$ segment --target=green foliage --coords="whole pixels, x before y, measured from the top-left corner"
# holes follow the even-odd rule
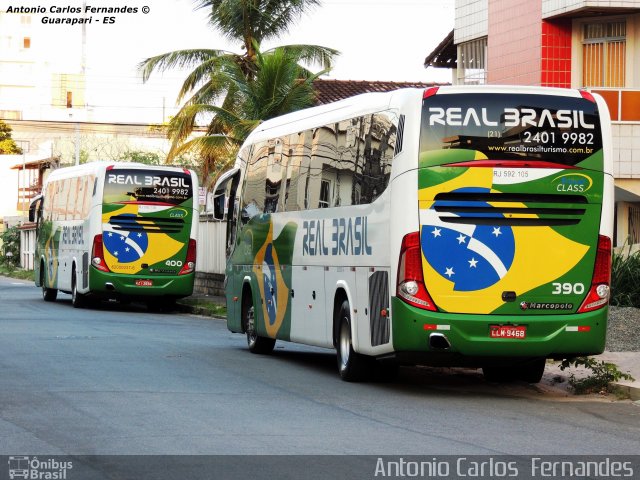
[[[0,236],[1,241],[2,239],[2,251],[0,257],[0,264],[7,268],[10,271],[17,268],[20,263],[20,232],[17,226],[7,228]]]
[[[0,275],[7,276],[7,277],[33,281],[34,279],[34,270],[25,270],[18,268],[13,267],[9,268],[1,264],[0,265]]]
[[[178,304],[182,304],[191,307],[192,313],[214,317],[226,317],[227,313],[226,307],[204,298],[187,297],[182,299],[178,300]]]
[[[630,245],[625,253],[624,247],[619,253],[614,252],[612,256],[611,298],[610,303],[615,306],[623,306],[640,307],[640,250],[632,253]]]
[[[22,154],[23,152],[21,148],[17,146],[17,145],[11,136],[12,128],[7,124],[4,121],[0,120],[0,154]]]
[[[148,165],[158,165],[162,163],[161,157],[158,153],[152,152],[148,152],[136,150],[130,150],[122,154],[121,154],[118,160],[122,161],[142,163]]]
[[[575,374],[571,373],[569,380],[569,384],[577,394],[583,394],[607,392],[612,392],[612,383],[623,379],[632,381],[635,380],[630,374],[621,372],[615,364],[597,360],[592,357],[578,357],[570,359],[564,359],[559,367],[563,371],[571,366],[584,368],[592,371],[592,374],[582,378],[576,378]]]
[[[209,21],[212,27],[229,39],[240,44],[242,54],[216,49],[193,49],[170,52],[146,59],[139,66],[145,82],[153,72],[176,68],[192,69],[183,83],[177,101],[185,104],[169,124],[167,133],[173,144],[167,158],[170,162],[176,155],[189,151],[197,153],[202,163],[200,170],[202,177],[207,179],[210,173],[220,172],[227,163],[232,161],[239,146],[251,130],[263,120],[311,106],[314,98],[311,83],[313,79],[329,70],[338,52],[331,48],[314,45],[289,45],[262,51],[261,46],[262,40],[272,40],[287,32],[300,17],[319,4],[319,0],[194,0],[198,8],[209,11]],[[208,123],[206,134],[195,139],[191,137],[195,126]],[[323,71],[314,75],[304,65],[320,65]]]

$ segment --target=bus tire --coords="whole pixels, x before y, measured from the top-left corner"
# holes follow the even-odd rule
[[[47,302],[52,302],[56,300],[57,296],[57,289],[49,288],[46,287],[45,280],[44,264],[41,264],[40,271],[40,282],[42,289],[43,300]]]
[[[339,325],[337,346],[337,361],[339,373],[342,380],[350,382],[356,382],[364,380],[368,371],[367,357],[354,351],[352,343],[350,319],[350,308],[348,300],[344,300],[339,311],[338,325]]]
[[[77,291],[77,283],[75,269],[74,265],[72,276],[72,306],[75,308],[83,308],[86,304],[86,297],[82,294]]]
[[[276,340],[274,339],[257,335],[255,321],[255,308],[252,301],[251,292],[250,292],[245,296],[245,300],[243,305],[242,318],[243,328],[246,334],[248,347],[250,352],[256,354],[269,354],[274,348]]]
[[[523,381],[529,383],[535,384],[540,382],[544,373],[545,368],[546,360],[545,358],[537,358],[526,363],[521,366],[518,370],[518,378]]]

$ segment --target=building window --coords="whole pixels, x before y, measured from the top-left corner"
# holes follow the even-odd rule
[[[462,43],[457,46],[458,51],[457,80],[458,84],[486,84],[486,67],[487,45],[487,37],[482,37],[471,41]]]
[[[626,21],[613,22],[595,23],[585,24],[583,28],[583,87],[625,87],[626,55]]]
[[[29,49],[31,46],[31,41],[30,37],[24,37],[23,40],[23,48],[25,49]]]
[[[327,208],[331,206],[331,185],[330,181],[326,180],[321,180],[320,193],[319,204],[319,208]]]
[[[640,243],[640,210],[639,206],[630,206],[628,213],[628,243],[631,245],[638,243]]]

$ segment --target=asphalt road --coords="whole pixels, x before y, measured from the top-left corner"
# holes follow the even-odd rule
[[[525,385],[502,387],[486,383],[474,372],[459,374],[427,369],[403,369],[398,382],[358,384],[341,382],[336,372],[334,352],[279,342],[272,356],[251,355],[246,349],[244,336],[228,333],[224,321],[185,314],[149,314],[143,306],[108,304],[99,309],[72,309],[68,295],[60,295],[56,303],[45,303],[32,283],[0,277],[0,455],[46,454],[50,455],[281,454],[453,455],[638,454],[640,450],[640,405],[629,402],[557,398]]]

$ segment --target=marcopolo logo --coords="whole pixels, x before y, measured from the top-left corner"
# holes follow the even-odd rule
[[[73,469],[73,462],[69,461],[60,461],[52,458],[40,459],[36,456],[32,457],[26,456],[8,456],[9,479],[51,480],[65,480],[69,478],[67,474],[69,470]]]

